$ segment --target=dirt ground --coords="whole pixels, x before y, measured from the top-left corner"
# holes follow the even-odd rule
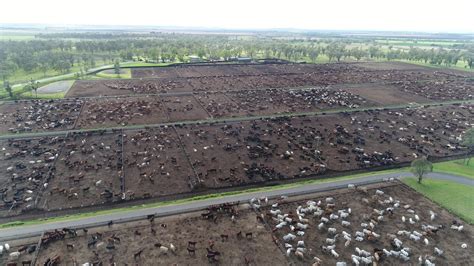
[[[430,70],[429,68],[422,66],[408,63],[398,62],[363,62],[359,63],[353,63],[355,66],[370,70]]]
[[[277,88],[290,88],[308,86],[322,86],[338,84],[351,84],[407,81],[414,82],[420,80],[466,77],[459,74],[447,73],[428,68],[418,69],[400,69],[396,67],[387,69],[367,69],[354,64],[341,63],[339,64],[286,64],[240,65],[188,66],[147,69],[133,69],[133,75],[137,79],[77,81],[68,93],[66,97],[105,96],[140,94],[172,93],[181,92],[218,92],[238,90],[247,90]]]
[[[320,168],[318,162],[311,157],[306,155],[294,145],[276,134],[266,133],[260,129],[261,122],[251,121],[253,122],[239,122],[228,124],[219,124],[211,126],[184,126],[177,128],[178,133],[181,138],[184,149],[196,171],[199,180],[202,186],[210,188],[233,186],[275,180],[293,178],[309,174],[319,173]]]
[[[154,124],[168,122],[168,116],[162,103],[161,98],[157,97],[150,96],[146,97],[122,97],[114,98],[110,97],[104,98],[88,99],[85,104],[76,124],[75,128],[97,128],[121,126],[133,125]]]
[[[148,221],[119,225],[113,225],[111,229],[101,228],[89,230],[88,235],[81,235],[74,239],[59,240],[41,249],[38,258],[39,265],[43,265],[44,261],[57,254],[61,256],[61,264],[72,265],[74,259],[81,264],[88,262],[102,262],[106,264],[112,261],[116,262],[120,265],[152,265],[156,264],[165,265],[245,265],[246,258],[253,265],[270,265],[274,263],[283,265],[287,263],[285,258],[272,241],[271,237],[264,225],[257,222],[255,218],[255,213],[244,209],[238,215],[233,224],[230,215],[220,214],[215,222],[201,218],[200,214],[190,214],[157,219],[151,225]],[[87,246],[88,241],[97,230],[103,234],[101,240],[89,249]],[[218,260],[212,263],[207,259],[206,254],[211,242],[213,242],[212,248],[214,252],[219,252]],[[121,241],[113,243],[115,249],[107,249],[108,241],[114,234]],[[170,250],[165,254],[158,249],[157,244],[170,248],[171,243],[175,248],[175,253]],[[189,254],[187,250],[189,241],[195,242],[195,254]],[[70,243],[74,245],[74,249],[68,251],[65,246]],[[134,254],[142,250],[141,256],[134,259]],[[237,232],[242,232],[243,237],[237,237]],[[227,239],[221,239],[223,234],[228,235]],[[252,233],[251,237],[246,238],[246,233]],[[152,227],[155,233],[151,233]]]
[[[403,81],[395,82],[394,85],[398,87],[405,92],[437,101],[467,100],[474,100],[474,80],[470,79],[459,79],[455,80],[441,79],[436,80],[422,81]]]
[[[381,251],[378,265],[411,265],[418,264],[418,258],[428,259],[438,265],[471,265],[473,261],[471,255],[474,229],[440,207],[404,185],[397,183],[386,183],[351,189],[341,189],[282,199],[271,200],[267,203],[262,199],[259,211],[249,210],[249,204],[231,207],[211,208],[200,213],[193,213],[157,218],[152,222],[145,220],[88,229],[87,234],[78,229],[78,236],[74,238],[68,236],[63,240],[58,240],[41,246],[37,261],[41,266],[49,258],[59,255],[61,259],[61,265],[72,265],[74,261],[80,264],[90,262],[149,265],[153,264],[174,265],[310,265],[314,263],[317,256],[321,261],[321,265],[334,265],[337,261],[352,264],[351,255],[357,255],[356,248],[367,251],[374,257],[375,249],[400,250],[391,244],[394,237],[402,241],[402,247],[409,248],[409,260],[405,261],[392,255],[388,257]],[[340,257],[336,258],[320,248],[330,246],[325,239],[335,237],[327,228],[334,228],[337,234],[334,249]],[[278,228],[278,212],[295,221]],[[421,240],[415,241],[398,231],[417,232],[422,234]],[[301,245],[302,258],[296,256],[293,249],[286,255],[289,245],[296,249],[298,241],[304,241]],[[365,234],[360,241],[356,241],[356,231],[362,233],[363,229],[372,231],[371,236]],[[461,232],[450,228],[454,221],[464,226]],[[352,240],[345,246],[342,230],[350,235]],[[308,210],[309,203],[322,209],[321,214],[315,214],[317,209]],[[208,260],[206,248],[219,254]],[[297,237],[289,242],[282,237],[290,233]],[[436,233],[422,227],[427,225],[439,228]],[[321,217],[327,217],[328,221],[320,230]],[[393,212],[384,211],[383,216],[374,213],[391,207]],[[443,251],[442,256],[436,255],[434,251],[435,247]],[[348,213],[350,207],[350,212],[346,218],[341,218],[341,212]],[[330,219],[330,214],[338,215],[338,219]],[[327,200],[330,196],[333,206],[329,206]],[[342,226],[342,221],[348,221],[350,225]],[[308,227],[303,230],[297,223]],[[468,248],[461,248],[461,244],[466,244]],[[435,214],[432,221],[430,210]],[[291,231],[289,224],[296,227]],[[72,248],[68,249],[66,244],[70,244]],[[255,219],[259,215],[264,219]],[[407,219],[402,222],[402,215]],[[141,251],[140,256],[133,256]],[[243,237],[237,236],[240,231]],[[423,243],[426,237],[428,244]],[[234,215],[234,223],[230,216]],[[98,237],[93,243],[93,237]]]
[[[5,242],[0,244],[3,246],[7,243],[10,247],[8,252],[4,249],[2,254],[0,254],[0,265],[7,265],[11,262],[15,262],[19,265],[28,265],[28,263],[32,263],[35,256],[35,252],[38,246],[39,238],[31,238],[14,240]],[[9,254],[17,251],[21,253],[20,257],[16,260],[9,258]]]
[[[5,103],[0,105],[0,133],[22,133],[29,132],[50,131],[65,130],[72,129],[81,109],[83,102],[82,100],[33,100],[31,101],[20,101]]]
[[[338,261],[344,261],[351,264],[351,254],[357,255],[355,248],[357,247],[373,254],[375,248],[379,249],[394,250],[389,234],[393,234],[403,242],[403,247],[409,247],[410,258],[409,263],[392,256],[382,258],[381,265],[418,264],[418,256],[432,256],[431,261],[439,265],[455,264],[460,265],[471,265],[473,261],[471,255],[473,240],[473,229],[471,225],[465,224],[445,210],[404,185],[382,186],[378,185],[368,191],[347,189],[312,196],[290,203],[281,204],[272,210],[279,209],[283,214],[292,212],[297,220],[296,211],[298,206],[306,207],[309,200],[316,202],[322,201],[321,208],[328,210],[326,203],[326,197],[333,197],[335,206],[330,213],[338,213],[338,211],[351,209],[351,214],[346,218],[330,219],[328,214],[317,216],[310,213],[306,215],[308,228],[302,237],[298,236],[289,243],[294,246],[300,240],[304,241],[306,250],[303,261],[292,254],[289,259],[293,265],[307,265],[314,262],[313,258],[318,257],[323,261],[322,265],[333,265]],[[363,231],[362,223],[369,224],[371,219],[378,220],[374,216],[374,209],[383,210],[391,206],[394,214],[385,214],[382,221],[374,223],[375,227],[368,229],[381,236],[370,241],[366,236],[362,242],[355,241],[355,231]],[[416,231],[423,233],[422,225],[443,226],[438,232],[423,236],[419,241],[410,240],[408,236],[398,234],[399,231],[404,230],[411,232]],[[334,234],[329,233],[327,228],[335,228],[339,236],[335,243],[335,251],[340,255],[337,259],[323,251],[321,246],[329,246],[325,238],[333,238]],[[276,229],[275,233],[279,240],[284,243],[283,236],[290,232],[289,226],[281,229]],[[450,228],[454,219],[464,225],[463,233]],[[266,208],[262,211],[269,214],[267,220],[274,229],[277,223],[269,212],[270,208]],[[345,231],[353,237],[346,248],[345,240],[342,236],[342,231]],[[327,217],[330,221],[319,231],[320,217]],[[443,256],[434,255],[434,246],[444,251]],[[430,210],[436,214],[434,220],[430,220]],[[350,226],[342,226],[342,220],[349,222]],[[377,189],[385,193],[382,195],[375,195]],[[462,243],[466,243],[468,248],[464,249],[460,248]],[[409,222],[410,217],[414,221],[414,225]],[[428,244],[424,244],[424,238],[428,239]],[[399,207],[392,207],[399,201]],[[406,218],[406,222],[402,222],[402,216]],[[415,220],[415,215],[419,217],[419,221]],[[415,213],[409,213],[409,208]],[[368,200],[368,204],[363,201]]]
[[[102,204],[113,201],[118,200],[122,197],[121,178],[123,176],[122,161],[122,149],[121,145],[122,137],[120,134],[84,133],[76,133],[68,136],[65,141],[65,144],[55,164],[55,172],[41,198],[40,207],[46,210],[53,210]]]
[[[180,146],[180,142],[176,133],[172,127],[161,127],[147,130],[127,131],[124,140],[124,173],[126,177],[125,181],[126,199],[135,198],[153,197],[190,192],[195,182],[195,176],[186,156]]]
[[[207,119],[209,116],[205,109],[201,105],[195,98],[194,96],[170,96],[168,97],[163,97],[162,102],[165,107],[171,122]]]
[[[410,94],[410,93],[402,91],[395,86],[385,85],[379,85],[366,84],[362,85],[356,85],[346,86],[345,90],[354,94],[362,97],[383,106],[386,105],[392,105],[412,103],[425,103],[430,102],[430,100],[422,96]]]
[[[95,205],[106,202],[151,197],[162,197],[211,189],[262,183],[310,176],[315,178],[330,173],[339,173],[357,170],[389,167],[409,162],[420,156],[427,156],[432,159],[463,155],[465,150],[460,143],[463,133],[474,124],[474,105],[453,104],[444,106],[362,111],[298,117],[285,117],[247,121],[180,125],[136,130],[118,130],[108,133],[103,132],[74,134],[68,135],[65,141],[58,137],[47,137],[41,140],[3,141],[6,155],[0,160],[5,178],[3,182],[7,189],[2,192],[5,202],[1,214],[7,216],[18,214],[34,206],[28,203],[26,190],[38,193],[41,186],[48,182],[46,191],[41,193],[41,200],[37,208],[48,210]],[[189,114],[176,111],[175,119],[198,119],[198,117],[185,117]],[[28,176],[35,176],[36,181],[32,183],[27,181]],[[200,109],[203,116],[206,111],[196,104]],[[9,210],[16,199],[15,208]],[[181,103],[184,109],[188,103]],[[50,143],[57,146],[46,147]],[[15,182],[10,178],[16,176]]]
[[[58,155],[63,144],[64,137],[56,137],[52,138],[46,137],[41,138],[13,140],[13,139],[0,141],[0,146],[2,151],[0,155],[0,196],[2,200],[0,207],[0,216],[11,216],[35,208],[35,202],[51,175],[55,159]]]

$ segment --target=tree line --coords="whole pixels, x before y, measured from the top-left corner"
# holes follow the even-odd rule
[[[474,45],[468,43],[456,48],[424,48],[412,47],[405,49],[381,46],[371,41],[329,38],[325,39],[291,39],[263,36],[259,36],[176,34],[163,34],[159,33],[145,34],[93,34],[70,33],[60,34],[38,35],[36,39],[28,41],[6,41],[0,42],[0,75],[4,82],[19,69],[29,73],[36,71],[41,72],[45,75],[48,70],[54,70],[60,73],[67,73],[75,66],[79,66],[84,71],[96,66],[97,61],[113,64],[117,59],[124,61],[140,58],[155,62],[186,61],[187,56],[194,55],[210,60],[228,60],[234,57],[248,56],[254,58],[276,58],[294,61],[303,61],[316,62],[324,55],[329,61],[354,60],[406,60],[423,62],[427,64],[451,66],[456,64],[460,61],[465,61],[469,68],[473,68],[474,54]]]

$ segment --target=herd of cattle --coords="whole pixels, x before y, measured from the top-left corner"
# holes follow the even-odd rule
[[[0,139],[0,218],[9,218],[31,212],[46,212],[105,205],[149,198],[170,199],[252,185],[274,184],[297,179],[400,166],[424,155],[433,160],[463,155],[467,148],[461,145],[464,132],[474,126],[474,82],[470,73],[439,71],[404,65],[354,64],[269,64],[188,66],[132,70],[133,79],[77,81],[68,93],[66,99],[21,101],[0,104],[0,133],[9,135]],[[237,205],[212,206],[200,216],[154,223],[154,215],[139,226],[120,227],[111,223],[107,228],[88,230],[64,229],[47,233],[41,241],[40,265],[55,265],[65,261],[70,264],[93,265],[98,262],[113,264],[116,260],[138,265],[157,260],[188,265],[191,258],[198,263],[257,265],[281,264],[346,265],[369,265],[385,261],[391,264],[419,262],[424,265],[442,264],[448,261],[470,261],[466,248],[472,245],[471,234],[462,234],[465,227],[446,212],[399,184],[372,190],[350,186],[348,192],[301,202],[281,200],[269,204],[268,199],[252,199],[249,204],[253,211],[243,210]],[[15,249],[0,244],[0,259],[5,249],[13,260],[23,259],[23,265],[30,265],[36,244]],[[42,133],[31,137],[23,133]]]
[[[464,132],[474,125],[474,106],[470,104],[456,104],[434,107],[425,107],[347,112],[314,116],[272,118],[238,122],[195,124],[180,124],[147,128],[136,130],[116,129],[77,133],[70,132],[65,135],[30,138],[8,139],[0,141],[1,205],[1,216],[9,216],[33,209],[53,210],[88,206],[133,199],[188,194],[196,191],[272,182],[344,171],[379,168],[409,162],[419,156],[426,155],[433,159],[464,154],[466,149],[460,144]]]
[[[122,127],[129,125],[142,125],[172,122],[209,119],[215,117],[225,117],[319,111],[329,109],[351,109],[376,105],[361,97],[343,90],[320,88],[305,88],[296,90],[279,90],[275,89],[255,91],[243,91],[227,93],[205,93],[175,96],[114,97],[69,100],[23,101],[0,105],[1,114],[0,121],[0,132],[12,134],[19,133],[65,130],[87,128]]]
[[[429,69],[405,69],[375,70],[349,64],[293,65],[269,65],[217,66],[199,67],[195,66],[168,68],[161,68],[150,70],[144,69],[136,69],[132,71],[134,79],[122,80],[103,80],[77,81],[68,93],[66,97],[105,96],[111,96],[137,94],[150,94],[204,92],[217,92],[266,89],[271,88],[292,88],[314,86],[321,87],[342,84],[359,84],[378,83],[387,85],[391,84],[407,89],[408,94],[419,93],[423,96],[429,98],[433,95],[433,89],[435,94],[448,90],[458,91],[462,88],[468,96],[460,96],[454,92],[452,100],[461,98],[473,99],[473,85],[472,76],[467,72],[463,73],[459,72],[453,73],[445,71],[436,71]],[[426,81],[435,81],[436,85],[432,90],[422,90],[418,88],[426,86]],[[156,74],[149,74],[151,70]],[[231,72],[238,68],[239,71]]]
[[[399,104],[474,100],[474,81],[469,73],[441,71],[435,71],[427,68],[405,66],[391,69],[373,69],[362,64],[323,64],[319,65],[305,64],[253,64],[248,65],[228,65],[190,66],[144,69],[133,69],[134,79],[118,80],[77,80],[64,100],[20,101],[0,104],[0,133],[8,134],[92,128],[117,127],[220,118],[282,114],[319,112],[332,109],[350,109],[383,106],[391,102]],[[369,89],[376,84],[379,88]]]
[[[275,199],[253,198],[247,203],[226,203],[209,207],[200,214],[194,213],[179,216],[157,217],[153,214],[142,220],[120,224],[111,222],[100,227],[64,228],[46,232],[39,241],[30,244],[2,243],[0,250],[0,261],[7,265],[31,265],[32,261],[39,265],[65,265],[136,264],[147,265],[159,262],[166,265],[194,264],[203,265],[337,265],[414,265],[441,265],[452,263],[459,265],[469,265],[472,260],[472,225],[462,223],[451,214],[404,185],[387,179],[387,183],[368,186],[348,185],[347,189],[336,190],[292,198],[283,196]]]

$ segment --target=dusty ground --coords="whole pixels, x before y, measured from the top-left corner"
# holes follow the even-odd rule
[[[139,198],[148,197],[153,197],[190,192],[192,187],[195,182],[195,175],[181,147],[176,133],[172,127],[162,127],[148,130],[127,131],[124,140],[125,159],[124,157],[125,190],[127,191],[127,199],[135,197]]]
[[[474,106],[457,104],[437,107],[422,107],[399,109],[363,111],[303,117],[287,117],[236,122],[178,125],[171,127],[145,128],[141,130],[118,130],[105,134],[101,132],[68,135],[65,143],[56,137],[45,137],[40,144],[28,139],[18,142],[5,142],[6,152],[14,152],[16,157],[5,156],[0,162],[4,167],[4,184],[7,188],[2,215],[11,216],[35,205],[28,204],[26,190],[36,191],[46,182],[45,177],[52,176],[37,208],[46,210],[94,205],[125,199],[168,196],[218,188],[231,187],[311,176],[315,178],[330,173],[387,167],[409,162],[420,156],[428,156],[433,159],[464,154],[465,150],[460,144],[460,136],[474,124]],[[36,176],[35,184],[26,181],[28,176]],[[13,210],[9,211],[14,199],[18,200]],[[175,112],[184,119],[187,113]],[[37,151],[34,155],[21,151]],[[8,176],[18,176],[14,182]],[[18,192],[12,186],[25,189]],[[51,142],[57,146],[46,147]]]
[[[424,81],[406,81],[402,80],[394,83],[395,85],[405,92],[437,101],[467,100],[474,100],[474,81],[471,79],[460,79],[456,80],[442,79]]]
[[[222,265],[245,265],[245,258],[253,265],[269,265],[275,263],[282,265],[287,263],[285,258],[272,241],[271,236],[262,224],[258,223],[255,218],[255,214],[245,209],[237,216],[235,224],[232,222],[229,215],[220,215],[216,222],[205,220],[198,214],[177,216],[155,220],[153,226],[148,222],[133,223],[122,225],[114,225],[111,229],[103,228],[90,230],[86,236],[82,235],[74,239],[61,240],[53,243],[41,250],[39,254],[38,262],[41,266],[47,258],[59,254],[63,265],[71,265],[74,259],[79,263],[100,261],[107,265],[112,260],[121,265],[126,264],[151,265],[155,264],[168,265],[205,265],[209,264]],[[218,262],[210,263],[206,256],[210,241],[214,242],[213,250],[220,252]],[[102,239],[93,247],[87,248],[88,241],[95,231],[99,231],[103,233]],[[167,255],[160,253],[160,249],[154,245],[159,243],[169,248],[172,243],[177,248],[175,253],[169,251]],[[121,241],[115,243],[115,249],[110,250],[106,248],[108,240],[114,233]],[[196,242],[194,255],[187,254],[188,241]],[[65,248],[67,243],[74,243],[74,249],[69,251]],[[134,254],[143,249],[141,256],[134,260]],[[228,239],[223,241],[220,234],[228,234]],[[239,230],[244,235],[240,238],[236,237]],[[246,238],[245,233],[252,233],[252,238]],[[152,228],[156,231],[156,236],[151,233]],[[97,252],[97,258],[93,252]]]
[[[36,199],[43,189],[45,184],[51,176],[55,159],[58,155],[63,144],[64,137],[55,137],[53,138],[45,137],[43,138],[11,140],[4,140],[0,141],[0,146],[2,151],[0,154],[0,196],[2,200],[0,210],[0,216],[10,216],[18,214],[26,210],[34,209]]]
[[[379,85],[365,84],[363,85],[356,85],[348,86],[344,89],[347,91],[360,96],[371,101],[383,106],[386,105],[392,105],[412,103],[426,103],[431,101],[426,98],[421,96],[408,93],[401,90],[394,86],[388,85]]]
[[[122,193],[121,187],[122,165],[122,151],[121,142],[122,136],[118,134],[78,133],[69,135],[66,139],[65,144],[55,164],[55,172],[42,196],[40,207],[46,210],[51,210],[87,206],[105,203],[121,199]]]
[[[122,80],[107,80],[77,81],[68,93],[67,97],[101,96],[110,95],[147,94],[185,92],[216,92],[234,90],[248,90],[270,88],[281,88],[311,86],[322,86],[336,84],[349,84],[381,82],[413,81],[432,79],[464,77],[463,75],[436,71],[428,68],[418,69],[369,69],[360,67],[354,64],[339,63],[341,64],[322,64],[314,65],[310,64],[246,65],[183,66],[178,67],[147,69],[134,69],[133,74],[136,79]]]
[[[31,101],[21,101],[5,103],[0,105],[0,133],[22,133],[29,132],[52,131],[72,129],[76,120],[79,115],[83,102],[82,100],[33,100]]]
[[[388,234],[394,234],[403,242],[403,246],[410,248],[410,261],[404,263],[401,259],[390,257],[384,257],[380,265],[399,265],[404,264],[413,265],[418,263],[418,256],[433,256],[432,262],[441,265],[453,264],[458,265],[471,265],[474,261],[471,256],[474,232],[472,226],[464,223],[464,231],[460,232],[450,229],[453,220],[461,221],[448,212],[402,184],[388,187],[378,186],[374,189],[369,189],[366,193],[360,190],[344,190],[306,197],[302,200],[279,205],[276,209],[280,209],[283,214],[292,211],[296,216],[296,210],[298,206],[306,207],[306,201],[311,200],[317,202],[322,201],[321,206],[324,210],[326,206],[325,197],[333,197],[335,204],[334,211],[351,209],[351,214],[345,219],[330,220],[322,230],[318,229],[321,217],[308,214],[304,217],[308,219],[308,227],[303,237],[298,237],[290,243],[294,246],[297,241],[303,240],[307,250],[302,261],[292,254],[289,260],[296,265],[307,265],[314,262],[313,257],[318,257],[323,261],[322,265],[333,265],[338,261],[344,261],[351,265],[351,254],[357,254],[355,250],[356,246],[373,254],[374,248],[392,250],[391,241]],[[362,223],[369,223],[375,209],[382,210],[394,205],[399,200],[400,207],[394,208],[393,215],[385,214],[383,220],[374,226],[373,232],[381,236],[372,241],[365,239],[361,242],[355,241],[355,231],[363,231]],[[435,234],[424,236],[418,241],[411,240],[408,236],[396,234],[401,230],[423,232],[421,225],[445,226]],[[339,237],[336,241],[335,251],[340,255],[337,259],[331,255],[323,252],[320,246],[328,246],[325,238],[333,238],[333,234],[327,232],[329,227],[336,228]],[[280,241],[284,242],[282,237],[291,231],[285,227],[281,229],[277,229],[275,233]],[[342,230],[352,235],[352,242],[345,248],[345,240],[342,236]],[[434,251],[434,246],[444,251],[443,256],[435,256]],[[277,223],[271,217],[271,213],[267,220],[274,229]],[[380,196],[375,196],[377,188],[386,194]],[[350,221],[350,226],[342,226],[341,220]],[[429,211],[436,213],[435,219],[431,220]],[[469,247],[465,249],[460,248],[462,243],[466,243]],[[412,225],[407,221],[411,218],[416,222]],[[393,203],[382,203],[386,200],[390,201],[391,196]],[[364,198],[369,200],[369,205],[363,202]],[[428,246],[423,242],[424,238],[428,239]],[[414,214],[408,213],[408,209],[414,210]],[[402,222],[402,216],[406,218],[406,223]],[[267,208],[262,212],[266,213],[271,208]],[[416,221],[415,214],[419,217],[420,221]],[[320,216],[329,218],[329,214]],[[404,205],[411,206],[405,210]]]
[[[121,126],[133,125],[154,124],[166,122],[168,121],[168,115],[162,103],[161,98],[149,96],[147,97],[133,97],[113,98],[109,97],[105,98],[88,99],[85,104],[76,124],[75,128],[97,128]]]
[[[197,120],[202,120],[208,118],[209,116],[205,109],[201,105],[195,98],[194,96],[171,96],[162,98],[163,104],[165,106],[169,116],[169,120],[172,122],[182,121]]]
[[[10,246],[10,250],[8,252],[4,250],[2,254],[0,254],[0,265],[8,265],[9,262],[15,262],[19,265],[28,265],[28,263],[32,263],[35,256],[35,252],[38,246],[39,238],[32,237],[32,238],[13,240],[15,241],[8,241],[4,243],[0,243],[3,247],[6,243]],[[21,256],[16,260],[9,258],[9,254],[17,251],[21,252]]]
[[[315,262],[314,257],[321,259],[323,265],[333,265],[337,262],[345,262],[351,265],[351,255],[356,253],[356,247],[374,255],[374,248],[392,250],[390,234],[394,234],[409,250],[409,261],[405,262],[398,258],[382,255],[378,265],[418,265],[418,257],[428,258],[438,265],[471,265],[473,261],[471,255],[474,229],[424,197],[404,185],[396,183],[374,184],[365,188],[335,190],[267,202],[261,200],[261,210],[256,213],[250,209],[248,204],[233,208],[234,212],[212,212],[216,219],[206,219],[197,213],[193,213],[157,218],[151,223],[147,220],[94,228],[89,228],[87,234],[78,229],[78,237],[54,241],[47,245],[43,245],[38,255],[38,262],[41,266],[47,259],[57,255],[61,256],[61,265],[72,265],[73,261],[80,263],[93,262],[148,265],[157,263],[167,265],[204,265],[208,264],[231,265],[310,265]],[[322,212],[321,217],[329,218],[329,213],[336,213],[340,215],[339,210],[351,211],[348,217],[329,221],[322,230],[317,229],[321,218],[308,211],[301,221],[297,216],[298,205],[306,209],[308,201],[321,202],[320,208],[328,210],[326,201],[328,197],[334,198],[334,207],[326,213]],[[383,210],[393,206],[393,214],[385,213],[382,220],[369,229],[379,235],[371,240],[366,235],[361,242],[355,240],[355,231],[363,231],[362,223],[369,224],[375,209]],[[276,230],[276,215],[270,213],[270,210],[288,214],[296,221],[292,224],[296,227],[298,222],[309,227],[304,230],[290,231],[289,225]],[[437,233],[428,234],[415,241],[404,235],[397,235],[398,231],[423,232],[422,225],[443,226]],[[334,237],[328,230],[332,226],[340,236],[336,238],[334,250],[340,255],[337,259],[321,250],[321,246],[328,246],[325,239]],[[298,258],[292,250],[287,257],[285,243],[295,247],[298,241],[304,241],[303,258]],[[218,261],[208,261],[206,248],[219,252]],[[284,241],[283,236],[289,233],[296,235],[296,231],[304,231],[304,236],[298,236],[292,241]],[[463,231],[459,232],[450,228],[454,220],[463,224]],[[345,248],[345,240],[342,236],[343,230],[352,236],[352,240]],[[161,245],[170,248],[172,243],[175,248],[175,253],[170,250],[166,254],[157,247]],[[434,247],[444,250],[442,257],[434,254]],[[98,233],[102,234],[94,244],[91,240]],[[341,220],[350,222],[350,226],[341,226]],[[188,246],[195,250],[195,254],[187,253]],[[236,210],[235,222],[231,222],[231,216]],[[434,221],[430,219],[430,211],[435,213]],[[195,248],[190,247],[189,241],[196,242]],[[263,214],[264,222],[255,218]],[[73,249],[67,249],[66,244],[74,245]],[[384,195],[376,195],[376,190],[382,191]],[[252,233],[252,237],[246,238],[246,233]],[[467,245],[466,249],[460,248],[463,243]],[[279,203],[277,207],[271,207],[275,202]],[[242,232],[242,237],[237,236],[237,232]],[[406,222],[402,222],[402,216],[406,217]],[[428,244],[424,244],[424,238],[428,239]],[[410,217],[415,224],[409,224]],[[141,255],[134,257],[142,249]],[[419,221],[415,219],[415,215],[419,216]],[[221,236],[228,235],[228,239]]]

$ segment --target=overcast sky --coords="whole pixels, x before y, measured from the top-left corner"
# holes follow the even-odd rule
[[[232,0],[129,0],[125,1],[113,0],[81,0],[77,1],[57,0],[0,0],[0,23],[32,23],[68,25],[72,24],[99,25],[133,25],[207,27],[241,29],[284,28],[343,30],[391,30],[445,32],[474,32],[474,0],[344,0]]]

